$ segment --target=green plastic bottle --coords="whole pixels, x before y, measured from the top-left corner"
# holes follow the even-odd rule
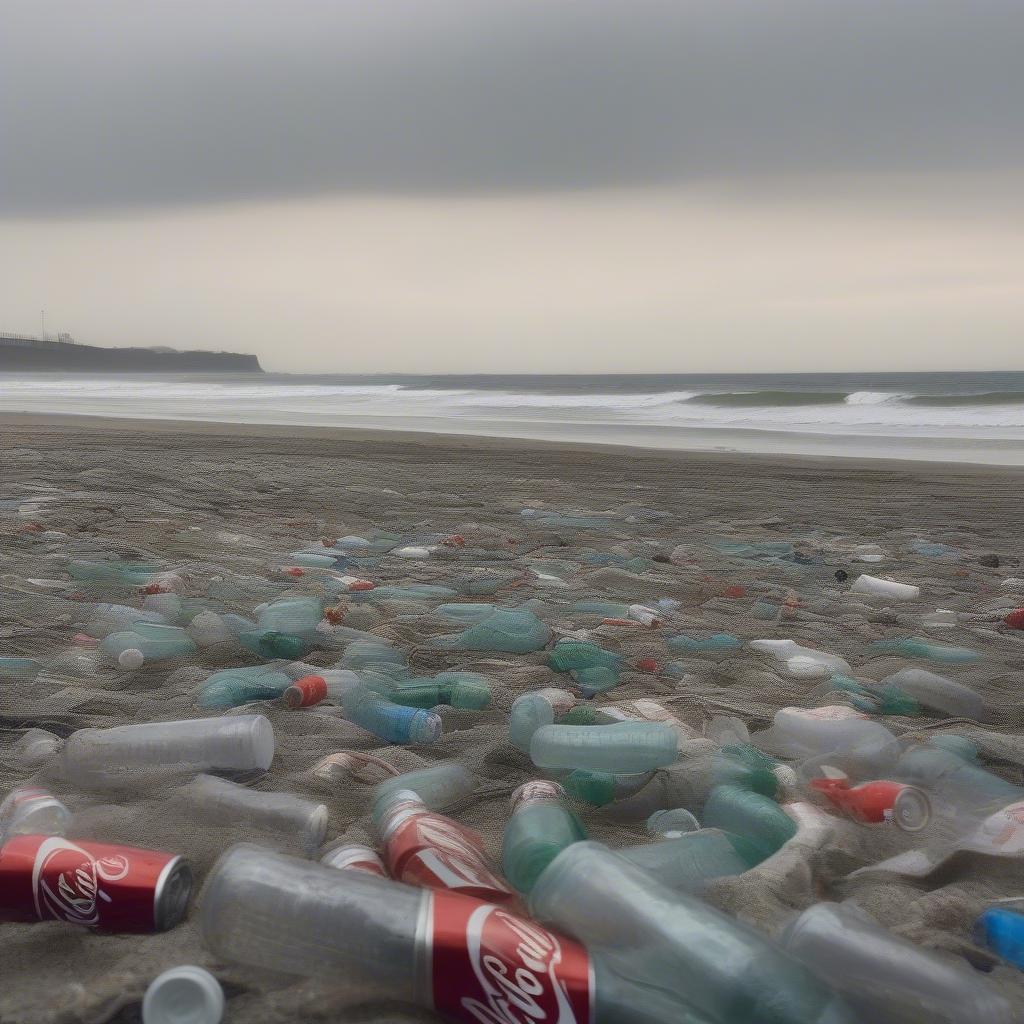
[[[528,893],[549,863],[567,846],[587,838],[585,830],[574,814],[563,803],[565,792],[557,783],[534,779],[522,785],[511,796],[512,813],[504,834],[502,860],[503,872],[510,883],[521,893]]]
[[[747,840],[751,848],[764,858],[770,856],[796,834],[796,824],[775,801],[768,797],[737,786],[723,785],[713,789],[704,807],[703,824],[708,828],[718,828]]]

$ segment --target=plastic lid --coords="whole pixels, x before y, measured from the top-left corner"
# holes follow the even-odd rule
[[[118,665],[125,670],[135,670],[141,667],[144,662],[144,656],[142,652],[136,648],[129,648],[122,651],[118,656]]]
[[[143,1024],[219,1024],[223,1016],[225,999],[220,984],[210,973],[199,967],[190,965],[173,968],[159,975],[148,987],[142,1005]]]
[[[932,814],[931,804],[929,798],[925,792],[915,787],[908,786],[898,794],[893,804],[892,813],[892,820],[901,830],[911,832],[921,831],[929,822]]]

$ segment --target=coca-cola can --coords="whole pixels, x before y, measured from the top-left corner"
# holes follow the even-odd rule
[[[383,813],[382,828],[385,860],[392,877],[408,884],[435,889],[444,889],[496,903],[502,903],[518,899],[515,891],[490,868],[480,836],[449,818],[429,811],[416,794],[410,791],[397,791]]]
[[[593,967],[586,951],[579,943],[549,931],[537,922],[519,916],[502,907],[436,889],[425,902],[417,930],[420,950],[428,964],[433,1007],[448,1017],[473,1024],[590,1024],[595,1010]]]
[[[192,870],[180,855],[88,841],[74,841],[58,836],[26,835],[13,837],[0,850],[0,921],[34,921],[59,920],[98,930],[121,932],[149,932],[170,929],[184,917],[192,885]]]

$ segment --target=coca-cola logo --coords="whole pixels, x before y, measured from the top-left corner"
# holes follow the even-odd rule
[[[436,1008],[471,1024],[588,1024],[591,996],[589,961],[583,948],[570,940],[564,940],[535,923],[493,905],[446,894],[436,894],[434,910],[434,999]]]
[[[99,923],[99,901],[110,903],[112,898],[101,888],[101,882],[121,881],[128,874],[130,865],[127,858],[119,853],[95,859],[87,850],[61,837],[52,837],[45,840],[38,848],[33,869],[32,887],[37,915],[41,919],[48,917],[88,927]]]
[[[429,815],[420,815],[413,819],[414,844],[420,847],[414,859],[431,873],[440,884],[447,888],[457,889],[468,884],[475,887],[482,886],[501,892],[510,892],[507,886],[488,869],[479,846],[472,838],[455,824],[442,818]],[[403,837],[400,833],[394,838],[404,847]]]

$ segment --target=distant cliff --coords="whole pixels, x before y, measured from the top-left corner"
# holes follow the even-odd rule
[[[105,348],[75,343],[71,341],[55,341],[0,334],[0,371],[28,371],[134,373],[155,372],[165,373],[186,372],[263,372],[256,356],[242,353],[139,348]]]

